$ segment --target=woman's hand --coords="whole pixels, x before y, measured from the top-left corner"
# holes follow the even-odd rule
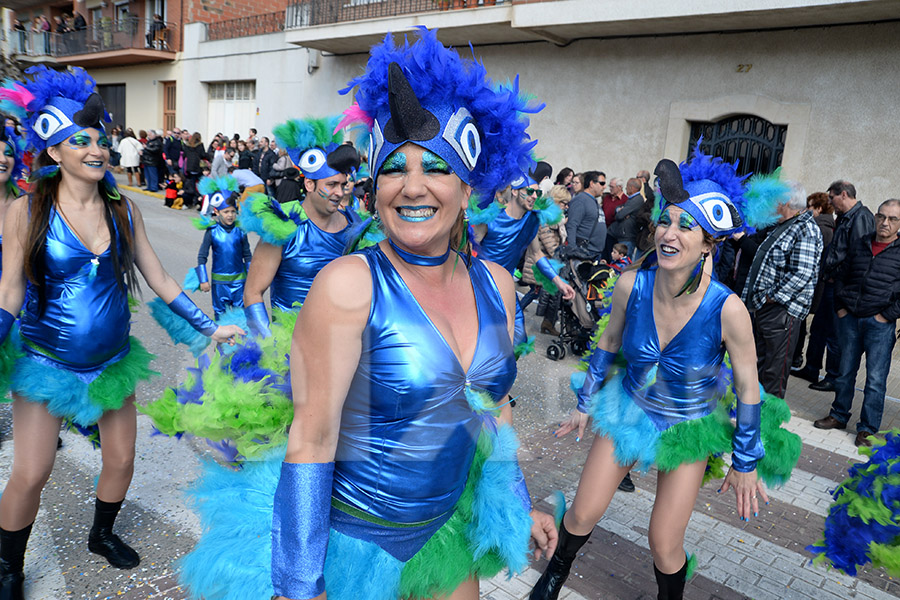
[[[558,539],[558,532],[553,517],[550,515],[541,511],[533,510],[530,514],[533,522],[531,532],[531,538],[534,543],[534,560],[537,561],[543,556],[549,559],[555,551]]]
[[[236,325],[226,325],[224,326],[220,326],[211,336],[214,341],[218,343],[226,343],[233,346],[235,342],[234,336],[239,335],[246,335],[246,332]]]
[[[558,429],[554,431],[554,437],[561,437],[576,429],[577,429],[576,441],[580,441],[584,434],[588,419],[588,415],[577,410],[573,410],[569,417],[561,423]]]
[[[728,473],[723,484],[719,490],[720,493],[726,492],[730,487],[734,489],[736,496],[737,509],[739,517],[744,521],[749,521],[751,516],[758,516],[758,493],[767,504],[769,501],[763,483],[758,478],[756,470],[749,472],[740,472],[731,468]]]

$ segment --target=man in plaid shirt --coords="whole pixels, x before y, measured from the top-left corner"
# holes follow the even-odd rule
[[[806,318],[812,303],[823,247],[822,235],[811,212],[806,210],[806,192],[800,185],[792,183],[789,196],[777,209],[781,218],[778,225],[760,246],[755,256],[741,297],[752,316],[758,362],[759,380],[766,392],[784,399],[794,349],[799,335],[799,321]]]

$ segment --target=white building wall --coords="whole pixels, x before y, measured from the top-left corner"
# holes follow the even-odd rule
[[[713,120],[732,114],[748,112],[788,126],[784,168],[786,176],[799,180],[810,192],[825,189],[831,181],[842,177],[856,184],[860,198],[873,208],[883,199],[900,196],[900,180],[896,166],[900,122],[894,116],[900,94],[900,45],[900,23],[730,34],[713,34],[575,41],[564,48],[545,43],[475,47],[493,79],[504,81],[519,72],[522,87],[547,104],[547,109],[532,118],[531,134],[541,140],[536,153],[553,165],[555,171],[567,165],[577,170],[602,169],[610,176],[630,177],[640,169],[650,169],[664,156],[681,161],[687,154],[688,119]],[[202,43],[203,25],[188,25],[179,83],[179,125],[200,130],[206,140],[215,131],[205,131],[207,101],[204,81],[255,80],[258,108],[255,126],[266,136],[274,125],[290,117],[319,116],[341,112],[351,101],[336,92],[363,68],[367,55],[321,56],[310,74],[310,50],[286,45],[283,34]]]
[[[131,127],[134,131],[163,128],[163,111],[164,103],[162,82],[169,81],[181,82],[181,64],[177,61],[167,63],[159,63],[121,67],[99,68],[89,69],[88,71],[98,84],[126,84],[126,126]],[[121,123],[114,114],[113,123]]]

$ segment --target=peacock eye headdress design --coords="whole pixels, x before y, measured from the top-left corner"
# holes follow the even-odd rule
[[[87,128],[94,128],[104,132],[103,123],[111,120],[98,93],[94,79],[83,69],[76,67],[69,71],[55,71],[42,65],[28,68],[25,72],[32,77],[30,81],[21,82],[6,80],[0,87],[0,111],[12,114],[22,122],[26,132],[28,145],[36,154],[63,141],[73,134]]]
[[[233,175],[226,175],[218,178],[206,177],[202,178],[198,184],[198,190],[202,196],[209,196],[209,206],[217,210],[219,210],[227,206],[235,207],[235,200],[239,195],[240,190],[238,181]]]
[[[351,174],[360,166],[359,153],[351,146],[343,144],[343,132],[337,131],[340,115],[326,118],[293,119],[273,127],[273,134],[279,146],[285,148],[294,165],[298,167],[306,178],[317,180],[340,174]]]
[[[404,38],[402,45],[396,46],[390,33],[382,43],[372,48],[365,73],[351,81],[341,93],[346,94],[356,89],[355,101],[338,127],[356,123],[363,123],[371,134],[369,161],[372,174],[376,178],[386,158],[395,150],[407,142],[412,142],[434,153],[446,161],[457,176],[485,197],[490,198],[494,191],[532,170],[535,164],[531,152],[536,142],[531,140],[526,132],[529,122],[525,114],[539,112],[543,107],[519,94],[518,79],[507,85],[494,86],[481,62],[461,58],[455,50],[444,47],[438,40],[435,31],[420,27],[415,44]]]

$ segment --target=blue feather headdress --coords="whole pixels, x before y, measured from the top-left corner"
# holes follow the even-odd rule
[[[198,184],[198,190],[201,195],[205,196],[209,196],[209,205],[216,210],[222,209],[225,205],[236,207],[234,200],[239,194],[240,189],[237,179],[231,175],[226,175],[218,178],[206,177],[202,178]]]
[[[405,37],[402,45],[396,46],[390,33],[382,43],[372,48],[365,73],[351,81],[341,93],[346,94],[356,88],[356,103],[345,113],[346,117],[339,126],[363,122],[371,133],[369,164],[375,178],[386,158],[397,148],[410,140],[446,160],[454,173],[486,198],[493,198],[493,192],[533,169],[535,165],[531,152],[536,143],[526,133],[529,121],[525,114],[539,112],[543,107],[520,94],[517,77],[510,85],[494,86],[480,61],[462,59],[455,50],[446,48],[438,41],[435,31],[419,28],[417,41],[411,44]]]
[[[284,148],[293,162],[306,178],[317,180],[327,178],[339,174],[350,174],[360,165],[358,152],[352,146],[342,145],[343,133],[337,130],[340,116],[321,118],[292,119],[273,128],[273,134],[279,146]]]
[[[683,162],[678,166],[668,159],[661,160],[655,170],[661,195],[661,205],[654,212],[655,217],[668,204],[678,206],[694,217],[703,229],[715,237],[729,236],[745,227],[742,213],[745,177],[738,176],[736,172],[737,166],[720,158],[704,154],[700,148],[701,138],[693,149],[691,160]]]
[[[26,168],[23,158],[25,150],[25,139],[17,133],[14,127],[7,126],[0,130],[0,141],[5,142],[13,160],[13,164],[9,170],[10,174],[6,185],[8,193],[13,196],[19,196],[21,192],[18,187],[17,183],[18,179],[22,176]]]

